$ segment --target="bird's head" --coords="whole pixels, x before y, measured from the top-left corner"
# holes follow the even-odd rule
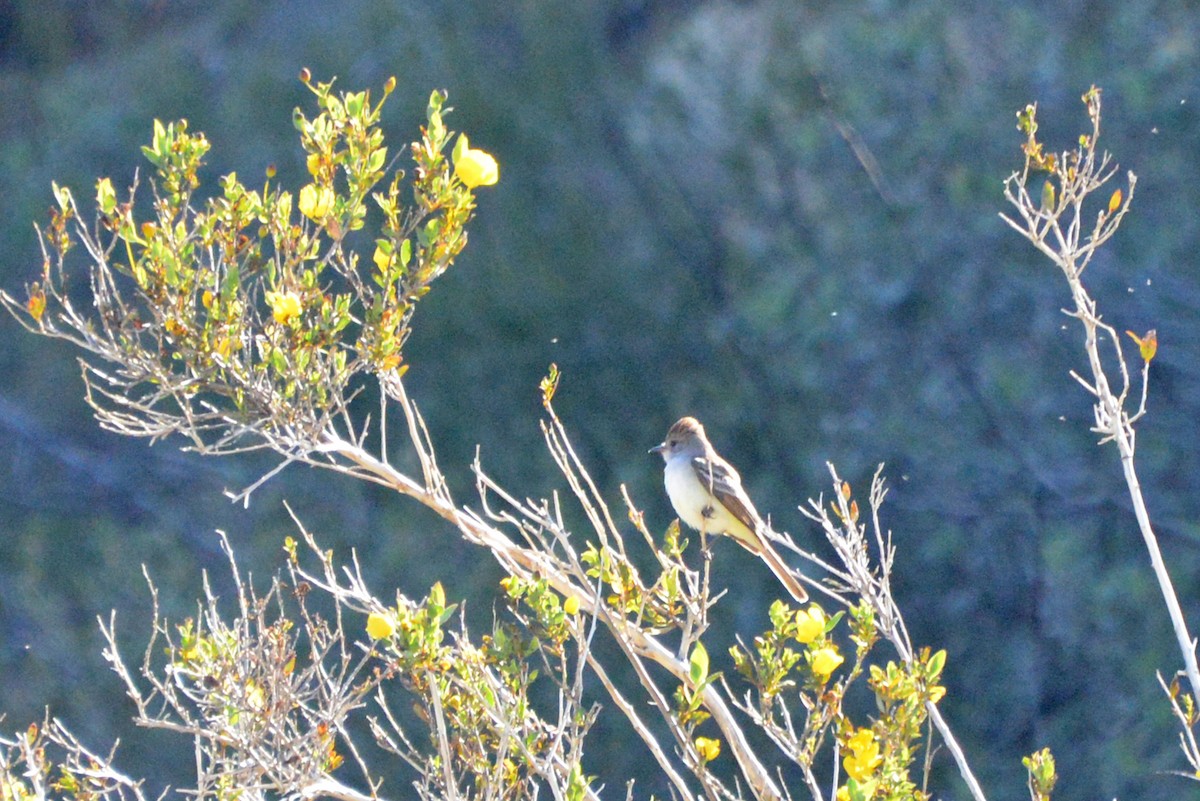
[[[667,461],[677,454],[699,455],[704,453],[706,440],[703,426],[694,417],[683,417],[671,426],[663,442],[649,450],[650,453],[658,453]]]

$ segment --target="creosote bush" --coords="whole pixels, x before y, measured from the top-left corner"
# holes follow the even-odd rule
[[[165,124],[155,121],[152,142],[141,150],[154,169],[152,218],[139,221],[135,214],[136,184],[121,198],[108,177],[96,182],[96,225],[86,226],[72,190],[54,185],[57,207],[43,236],[44,256],[41,279],[28,287],[27,326],[38,333],[70,340],[100,359],[84,367],[90,399],[106,428],[157,438],[180,432],[206,453],[267,446],[286,452],[315,447],[357,390],[354,380],[362,375],[403,375],[403,348],[416,305],[467,244],[466,225],[475,210],[474,189],[499,180],[495,160],[460,136],[451,158],[444,152],[453,137],[443,122],[445,93],[433,92],[420,138],[411,144],[412,176],[393,168],[379,123],[381,107],[396,85],[390,78],[376,104],[368,91],[335,95],[331,83],[313,84],[306,72],[301,78],[316,97],[318,113],[311,119],[298,108],[294,116],[311,181],[294,192],[275,183],[271,168],[261,189],[250,189],[233,173],[220,178],[220,193],[198,204],[199,171],[211,146],[203,134],[189,132],[186,120]],[[92,314],[75,308],[68,259],[78,248],[91,263]],[[364,228],[371,205],[382,217],[370,259],[343,246],[348,234]]]
[[[602,714],[617,717],[656,766],[673,797],[924,801],[935,759],[952,759],[972,798],[985,797],[940,707],[946,652],[913,645],[890,587],[895,551],[879,515],[888,491],[880,469],[860,499],[830,466],[832,493],[801,507],[828,541],[828,557],[804,550],[785,534],[764,533],[809,564],[806,580],[823,601],[799,607],[777,600],[764,612],[770,627],[746,641],[717,643],[708,615],[723,595],[711,590],[709,540],[702,531],[697,547],[673,523],[657,535],[626,493],[616,516],[574,450],[552,402],[561,376],[553,366],[541,386],[544,445],[564,476],[565,492],[536,501],[505,489],[474,463],[478,498],[469,506],[453,499],[417,405],[404,391],[404,347],[416,305],[465,247],[477,189],[499,181],[497,160],[445,128],[445,93],[432,93],[420,136],[409,147],[412,174],[396,169],[379,126],[380,108],[396,85],[389,79],[378,102],[367,92],[336,93],[304,72],[318,112],[294,112],[310,180],[293,192],[269,174],[259,190],[228,174],[212,197],[201,199],[199,171],[210,143],[183,122],[156,123],[150,146],[152,215],[139,220],[134,186],[120,196],[107,177],[97,181],[94,223],[67,188],[54,186],[57,205],[42,235],[44,263],[24,300],[0,297],[30,331],[71,341],[83,350],[86,394],[104,427],[133,436],[184,436],[188,448],[208,455],[258,449],[379,484],[432,509],[507,572],[497,592],[505,608],[483,636],[473,636],[438,583],[421,599],[381,595],[364,581],[356,554],[337,558],[296,520],[299,536],[283,542],[284,571],[262,593],[245,580],[226,542],[237,597],[224,604],[209,590],[194,618],[173,623],[156,614],[142,663],[131,668],[119,652],[111,618],[103,626],[107,658],[134,702],[138,724],[191,738],[196,751],[197,798],[406,798],[408,789],[383,785],[380,759],[391,755],[409,766],[420,798],[597,798],[619,792],[586,751],[587,736]],[[1097,158],[1099,92],[1085,96],[1094,126],[1075,151],[1050,157],[1037,139],[1033,107],[1020,115],[1027,162],[1006,186],[1020,218],[1009,222],[1065,270],[1091,347],[1101,321],[1078,279],[1095,250],[1114,233],[1133,196],[1113,195],[1089,239],[1080,240],[1080,207],[1109,177],[1107,157]],[[142,799],[142,784],[116,769],[116,755],[91,752],[60,721],[49,719],[0,741],[0,801],[48,797]],[[1145,410],[1147,369],[1138,412],[1123,411],[1129,383],[1118,343],[1123,389],[1112,397],[1097,356],[1086,388],[1097,398],[1097,433],[1132,452],[1132,426]],[[1049,799],[1057,775],[1046,750],[1026,758],[1032,796]],[[384,404],[375,422],[355,418],[349,403],[370,381],[378,384]],[[1194,704],[1176,682],[1169,690],[1194,758]],[[396,428],[420,470],[408,475],[391,462]],[[1035,204],[1025,187],[1039,169],[1054,177]],[[586,530],[570,531],[564,522],[563,503],[577,505]],[[346,244],[354,231],[370,231],[369,258]],[[1146,369],[1154,353],[1151,334],[1137,338]],[[733,673],[715,670],[709,652],[728,655]],[[374,748],[355,742],[357,721],[371,732]],[[650,553],[653,570],[638,569],[634,548]],[[853,697],[873,701],[871,714],[858,713]],[[635,677],[628,687],[616,680],[616,668]],[[236,496],[248,500],[260,481]]]

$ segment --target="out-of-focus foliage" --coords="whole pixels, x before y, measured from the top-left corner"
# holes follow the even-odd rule
[[[1147,418],[1140,425],[1141,479],[1188,612],[1199,596],[1200,478],[1195,420],[1200,416],[1200,292],[1195,275],[1200,199],[1200,18],[1189,3],[1011,3],[582,2],[561,4],[342,2],[131,2],[94,5],[13,0],[0,15],[0,191],[4,196],[0,283],[15,290],[41,265],[29,220],[45,221],[52,179],[83,192],[102,174],[127,187],[149,120],[185,117],[217,145],[210,174],[260,175],[270,163],[293,185],[306,169],[287,122],[306,92],[293,78],[302,64],[356,86],[401,78],[383,125],[413,131],[428,87],[445,86],[460,109],[455,122],[504,164],[504,183],[484,201],[469,250],[425,304],[406,353],[409,389],[425,411],[443,463],[465,489],[476,442],[497,475],[550,484],[553,466],[535,456],[537,381],[552,360],[569,376],[556,399],[607,492],[625,480],[656,531],[670,520],[658,466],[643,453],[681,413],[698,413],[775,525],[805,535],[795,504],[824,487],[822,460],[835,459],[851,480],[889,463],[900,600],[910,611],[915,640],[947,646],[951,693],[944,705],[994,798],[1024,797],[1021,756],[1050,745],[1057,761],[1056,799],[1161,797],[1178,758],[1153,670],[1174,671],[1176,657],[1121,489],[1115,456],[1087,435],[1088,401],[1066,374],[1081,357],[1057,278],[998,221],[1001,181],[1021,159],[1013,111],[1037,99],[1052,149],[1072,146],[1078,95],[1092,83],[1105,87],[1108,147],[1140,177],[1138,202],[1107,253],[1089,269],[1094,293],[1117,330],[1158,331]],[[101,667],[93,618],[114,606],[128,619],[146,611],[137,563],[149,562],[169,608],[199,594],[196,568],[220,562],[212,528],[227,529],[244,565],[268,570],[289,523],[278,502],[290,497],[309,526],[369,554],[374,577],[418,592],[438,579],[485,618],[495,591],[493,569],[429,517],[330,476],[286,471],[244,511],[221,500],[271,465],[251,460],[204,461],[98,432],[86,413],[73,354],[7,326],[0,370],[0,481],[0,710],[19,726],[49,703],[97,745],[127,717]],[[767,599],[739,583],[740,611],[721,625],[758,632]],[[716,580],[730,583],[756,569],[736,548],[717,548]],[[596,760],[638,759],[598,729],[589,740]],[[138,734],[127,734],[128,758],[140,757]]]

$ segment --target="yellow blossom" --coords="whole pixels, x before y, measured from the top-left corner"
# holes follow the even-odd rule
[[[187,333],[187,327],[177,319],[173,317],[168,317],[163,324],[166,331],[174,337],[181,337]]]
[[[322,222],[332,209],[335,197],[332,188],[325,186],[318,186],[314,184],[309,184],[300,189],[298,207],[302,214],[316,222]]]
[[[821,608],[814,603],[806,610],[799,611],[796,615],[796,639],[803,644],[811,643],[825,630],[826,622],[825,616]]]
[[[870,729],[860,729],[847,742],[847,752],[843,759],[844,764],[847,774],[857,781],[862,782],[869,777],[882,762],[879,744]]]
[[[580,601],[578,597],[572,595],[565,600],[563,607],[565,613],[574,616],[579,612],[580,606]]]
[[[390,243],[385,240],[379,240],[373,255],[373,262],[381,273],[385,273],[392,263],[393,253],[393,249]]]
[[[391,637],[395,632],[395,624],[390,616],[382,613],[374,612],[369,614],[366,629],[368,635],[373,639],[385,639]]]
[[[823,647],[812,652],[811,661],[811,666],[814,673],[819,677],[828,677],[844,661],[844,657],[841,656],[833,646]]]
[[[36,321],[40,321],[45,311],[46,305],[46,295],[39,285],[35,284],[30,288],[29,297],[27,303],[27,309],[29,313]]]
[[[302,305],[299,295],[294,292],[273,292],[267,291],[265,295],[266,302],[270,306],[274,320],[281,324],[286,324],[301,314],[302,310]]]
[[[869,729],[864,728],[858,730],[854,735],[849,738],[846,745],[847,749],[857,754],[861,754],[873,748],[878,753],[878,745],[875,739],[874,733]]]
[[[719,756],[721,748],[721,742],[717,739],[702,737],[697,737],[694,742],[697,751],[701,758],[705,762],[710,762],[714,760]]]
[[[454,160],[455,172],[460,181],[469,188],[473,189],[479,186],[489,186],[498,183],[499,171],[498,164],[493,156],[482,150],[470,148],[466,134],[461,134],[459,142],[455,149]]]
[[[227,336],[218,338],[213,345],[213,352],[226,360],[230,359],[234,349],[235,341],[230,337]]]

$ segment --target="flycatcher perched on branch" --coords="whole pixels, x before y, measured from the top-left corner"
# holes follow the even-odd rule
[[[742,487],[740,477],[736,470],[717,453],[706,437],[703,426],[693,417],[683,417],[671,427],[664,441],[649,451],[661,454],[666,464],[664,473],[666,489],[675,511],[681,520],[694,529],[708,533],[729,535],[748,550],[762,559],[797,602],[807,601],[808,594],[798,579],[770,544],[765,524]]]

